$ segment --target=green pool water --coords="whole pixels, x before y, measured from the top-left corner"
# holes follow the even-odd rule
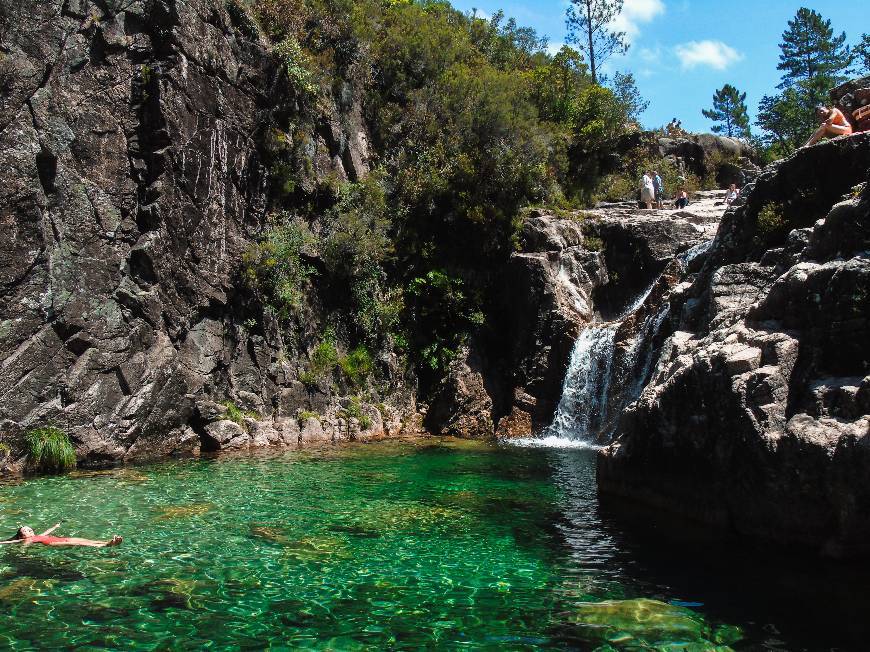
[[[41,478],[0,486],[0,524],[10,536],[19,523],[43,529],[62,518],[61,534],[90,537],[125,536],[124,545],[113,549],[55,549],[38,546],[0,548],[0,648],[149,649],[602,649],[700,650],[761,647],[796,650],[807,630],[798,628],[790,642],[780,617],[764,611],[767,595],[732,596],[728,581],[708,580],[726,572],[708,567],[669,544],[664,554],[601,513],[594,489],[594,454],[589,451],[529,450],[436,440],[373,444],[269,456],[172,461],[151,466]]]

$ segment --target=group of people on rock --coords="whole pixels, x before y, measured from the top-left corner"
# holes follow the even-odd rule
[[[642,177],[640,186],[641,196],[641,201],[646,209],[663,209],[665,192],[663,180],[657,169],[644,172]],[[683,185],[673,198],[675,208],[684,209],[688,203],[688,194],[686,189]]]
[[[657,170],[644,171],[641,180],[640,187],[641,201],[645,209],[664,209],[664,186],[662,178]],[[685,186],[681,185],[679,190],[675,194],[673,198],[673,209],[684,209],[688,204],[689,196]],[[738,198],[741,192],[733,182],[726,193],[724,203],[730,207]]]

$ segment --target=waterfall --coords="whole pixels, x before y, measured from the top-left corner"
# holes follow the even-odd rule
[[[561,397],[552,423],[537,438],[516,440],[512,443],[529,446],[596,447],[596,442],[610,434],[622,409],[639,396],[653,361],[653,352],[649,344],[655,336],[669,311],[667,302],[657,311],[647,315],[643,322],[636,330],[630,342],[617,347],[616,336],[624,320],[638,310],[644,303],[655,286],[657,278],[613,321],[590,323],[581,333],[574,344],[563,384]]]

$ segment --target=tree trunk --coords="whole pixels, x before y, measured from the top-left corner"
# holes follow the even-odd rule
[[[594,41],[593,37],[594,33],[593,24],[593,19],[591,11],[591,0],[586,0],[587,18],[587,25],[588,47],[591,73],[594,84],[598,85],[594,46]]]

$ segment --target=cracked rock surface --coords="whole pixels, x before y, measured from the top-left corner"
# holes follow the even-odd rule
[[[303,442],[313,430],[299,427],[297,412],[316,410],[323,419],[317,439],[377,435],[398,427],[399,414],[371,409],[373,426],[365,432],[340,417],[341,407],[332,399],[304,389],[297,379],[313,334],[303,331],[296,350],[282,342],[274,324],[266,323],[257,335],[241,327],[237,314],[247,301],[234,283],[241,255],[261,230],[265,219],[268,178],[259,151],[273,111],[292,104],[266,46],[241,32],[221,4],[204,0],[0,0],[0,169],[4,178],[0,188],[0,438],[12,448],[13,463],[21,458],[21,435],[31,426],[51,423],[70,433],[81,463],[100,463],[196,450]],[[311,135],[315,172],[353,179],[366,172],[365,138],[351,118],[336,114],[333,123]],[[238,425],[211,407],[226,399],[261,417],[260,427]],[[359,102],[350,111],[359,119]],[[413,397],[399,402],[413,407]]]
[[[725,214],[705,264],[693,283],[682,284],[671,295],[670,331],[650,383],[623,417],[617,440],[599,455],[598,476],[600,490],[678,512],[752,536],[815,548],[827,554],[843,556],[870,553],[870,303],[870,134],[864,133],[804,149],[766,169],[738,206]],[[758,220],[759,212],[774,205],[787,225],[773,232]]]

